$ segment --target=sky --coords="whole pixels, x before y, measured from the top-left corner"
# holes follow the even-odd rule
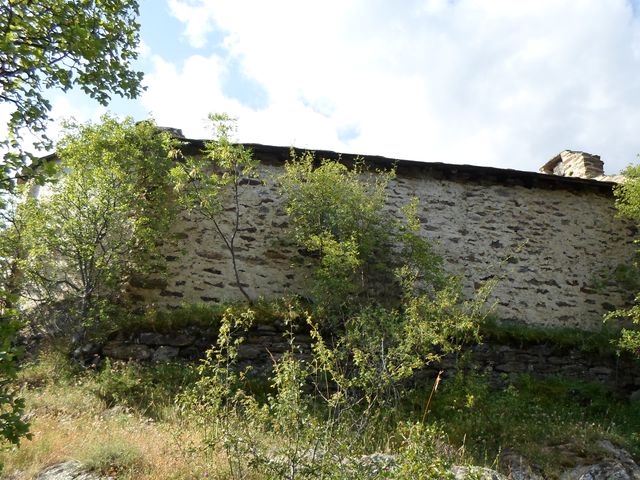
[[[580,150],[602,156],[607,174],[613,174],[639,159],[640,146],[640,0],[298,0],[140,0],[141,52],[136,67],[144,72],[146,90],[137,100],[114,100],[107,110],[119,116],[130,115],[138,120],[153,117],[159,125],[180,128],[188,138],[210,138],[212,134],[206,119],[209,112],[225,112],[238,119],[238,141],[385,156],[399,159],[489,166],[534,171],[563,149]],[[52,93],[53,118],[97,119],[105,110],[78,92]]]

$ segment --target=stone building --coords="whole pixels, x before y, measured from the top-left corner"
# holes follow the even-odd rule
[[[502,320],[541,326],[600,329],[604,312],[629,303],[631,292],[621,279],[621,272],[629,266],[635,251],[633,243],[635,229],[633,224],[617,217],[612,192],[616,178],[604,177],[600,157],[566,150],[547,162],[538,173],[496,168],[400,160],[371,156],[364,157],[364,161],[373,168],[396,167],[397,175],[390,185],[388,195],[389,209],[398,209],[415,196],[420,200],[421,233],[432,241],[450,271],[462,276],[468,292],[484,280],[496,276],[500,279],[492,294],[497,316]],[[252,179],[241,203],[242,228],[238,243],[241,280],[252,296],[267,298],[301,291],[305,280],[304,261],[287,234],[288,220],[278,191],[277,180],[289,155],[289,148],[249,144],[260,163],[260,180]],[[240,298],[228,256],[212,226],[202,219],[182,213],[173,229],[178,241],[167,243],[166,250],[169,271],[167,277],[137,282],[132,292],[141,300],[167,306],[198,302],[215,302]],[[198,154],[204,146],[201,140],[185,140],[186,153]],[[316,158],[339,158],[335,152],[316,151]],[[341,155],[342,162],[353,162],[356,156]]]

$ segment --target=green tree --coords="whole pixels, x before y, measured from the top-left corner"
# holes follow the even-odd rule
[[[214,127],[215,138],[205,143],[204,155],[189,157],[174,167],[171,172],[178,198],[178,202],[189,211],[196,213],[211,221],[219,237],[230,256],[235,278],[235,284],[248,302],[253,302],[242,283],[239,270],[236,241],[242,225],[241,199],[246,188],[250,186],[248,179],[256,177],[258,162],[253,156],[251,151],[242,145],[232,142],[236,127],[236,120],[224,114],[212,114],[208,116]]]
[[[64,137],[59,143],[57,153],[58,178],[38,198],[28,197],[18,211],[23,225],[21,236],[25,255],[20,261],[20,269],[26,281],[25,290],[37,303],[52,304],[64,298],[71,303],[71,307],[82,320],[91,320],[102,301],[119,299],[124,287],[134,274],[149,274],[159,263],[158,246],[169,227],[173,212],[170,200],[169,172],[178,144],[166,133],[161,133],[152,122],[135,123],[130,119],[120,122],[106,115],[98,124],[66,124]]]
[[[21,325],[18,315],[14,307],[19,292],[18,281],[19,276],[16,259],[21,256],[20,234],[21,230],[18,219],[15,215],[15,197],[9,197],[5,208],[0,210],[0,448],[4,447],[6,443],[17,445],[21,437],[28,436],[28,424],[22,418],[24,411],[24,402],[17,394],[17,389],[14,383],[17,371],[17,360],[21,352],[13,343],[14,338]],[[0,473],[3,468],[0,462]]]
[[[8,137],[0,143],[6,152],[0,177],[0,187],[3,191],[11,188],[11,179],[19,168],[24,170],[29,159],[21,144],[23,131],[27,130],[40,136],[38,147],[50,147],[51,143],[44,134],[51,105],[46,96],[47,89],[59,89],[66,91],[76,86],[105,106],[113,94],[130,98],[140,94],[142,73],[131,70],[131,62],[137,58],[138,33],[139,25],[136,20],[139,3],[135,0],[8,0],[0,3],[0,103],[13,107],[8,124]],[[22,171],[23,176],[34,172]]]
[[[367,171],[362,162],[357,162],[350,168],[340,162],[324,159],[316,162],[312,153],[307,152],[299,157],[292,151],[292,158],[285,166],[285,173],[279,179],[286,203],[294,240],[308,252],[314,266],[311,282],[311,292],[316,304],[326,307],[330,315],[346,316],[355,309],[372,302],[389,305],[401,297],[401,288],[412,283],[412,288],[440,286],[443,280],[442,262],[425,239],[418,235],[417,200],[412,200],[396,216],[387,209],[387,187],[394,175],[394,171]]]
[[[7,0],[0,3],[0,105],[10,105],[11,111],[7,125],[8,135],[0,141],[0,209],[5,210],[6,194],[13,191],[15,178],[19,175],[25,178],[36,175],[30,164],[33,158],[22,146],[24,130],[29,131],[39,137],[36,148],[49,148],[51,143],[44,133],[51,105],[46,96],[46,89],[59,89],[66,91],[76,86],[103,105],[107,103],[113,94],[131,98],[140,94],[142,73],[131,70],[131,63],[137,56],[138,35],[139,25],[136,20],[138,13],[138,0]],[[20,403],[10,391],[8,385],[15,372],[15,353],[11,342],[16,326],[12,307],[13,298],[4,283],[0,288],[0,301],[3,305],[1,317],[0,340],[2,347],[0,366],[0,407],[4,412],[0,417],[0,436],[16,444],[25,424],[19,421]],[[46,165],[40,165],[36,176],[42,180],[47,172]],[[8,230],[4,223],[0,229]]]
[[[617,185],[614,190],[614,194],[616,198],[616,205],[619,215],[635,222],[636,226],[640,226],[640,165],[630,165],[622,172],[625,177],[625,181]],[[626,350],[640,356],[640,331],[633,329],[623,328],[621,334],[619,345],[623,350]],[[640,293],[636,293],[634,305],[628,308],[619,309],[606,315],[605,319],[610,320],[622,318],[627,318],[636,324],[640,324]],[[638,271],[639,266],[636,259],[634,271]]]

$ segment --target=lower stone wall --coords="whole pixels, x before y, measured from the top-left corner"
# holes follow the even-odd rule
[[[556,377],[569,379],[594,381],[625,394],[640,391],[640,361],[635,359],[593,354],[574,349],[561,348],[550,344],[538,344],[522,346],[491,344],[482,344],[469,347],[469,362],[463,363],[488,376],[495,385],[503,385],[524,374],[540,377]],[[205,352],[215,341],[215,331],[190,328],[174,334],[166,335],[153,332],[144,332],[127,336],[121,335],[101,345],[89,344],[77,349],[73,355],[86,364],[96,366],[105,358],[118,360],[155,361],[178,360],[193,361],[204,357]],[[241,366],[251,366],[254,374],[260,375],[270,370],[273,360],[290,350],[286,327],[282,324],[255,326],[248,334],[244,343],[240,346],[238,359]],[[418,381],[431,381],[441,369],[446,379],[456,373],[457,364],[455,356],[447,356],[439,364],[430,366],[418,375]],[[295,334],[294,348],[302,358],[309,359],[311,352],[311,339],[307,331],[299,330]]]

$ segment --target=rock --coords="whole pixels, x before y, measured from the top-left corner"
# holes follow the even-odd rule
[[[75,349],[72,355],[75,359],[85,358],[92,357],[99,353],[100,349],[99,345],[91,342],[84,345]]]
[[[151,350],[148,346],[139,344],[130,344],[113,341],[107,343],[103,348],[103,353],[108,357],[119,360],[134,360],[138,361],[142,360],[146,360],[150,358],[152,354]]]
[[[634,402],[640,401],[640,389],[631,393],[629,397],[629,401]]]
[[[623,466],[618,462],[614,460],[607,460],[594,465],[580,466],[562,474],[559,480],[631,480],[635,477],[630,477]]]
[[[178,347],[166,346],[159,346],[152,355],[152,361],[165,361],[173,359],[177,357],[179,353],[180,349]]]
[[[265,353],[264,347],[256,346],[247,344],[239,345],[238,352],[238,360],[255,360],[261,356]]]
[[[193,346],[191,346],[184,348],[180,349],[179,353],[180,357],[189,360],[195,360],[201,357],[201,351],[197,348]]]
[[[455,480],[508,480],[508,478],[497,472],[488,468],[475,466],[453,466],[451,470]]]
[[[504,449],[500,456],[499,462],[501,469],[507,472],[510,480],[545,480],[542,476],[535,472],[532,467],[526,459],[515,451],[510,449]]]
[[[640,480],[640,468],[629,453],[625,450],[612,444],[609,440],[602,440],[597,443],[598,447],[622,464],[626,471],[633,480]]]
[[[596,464],[578,466],[562,474],[561,480],[640,480],[640,468],[627,451],[614,445],[609,440],[601,440],[596,445],[609,457]]]
[[[107,477],[99,475],[95,473],[86,471],[78,461],[68,461],[48,467],[40,472],[36,478],[36,480],[112,480],[112,477]]]

